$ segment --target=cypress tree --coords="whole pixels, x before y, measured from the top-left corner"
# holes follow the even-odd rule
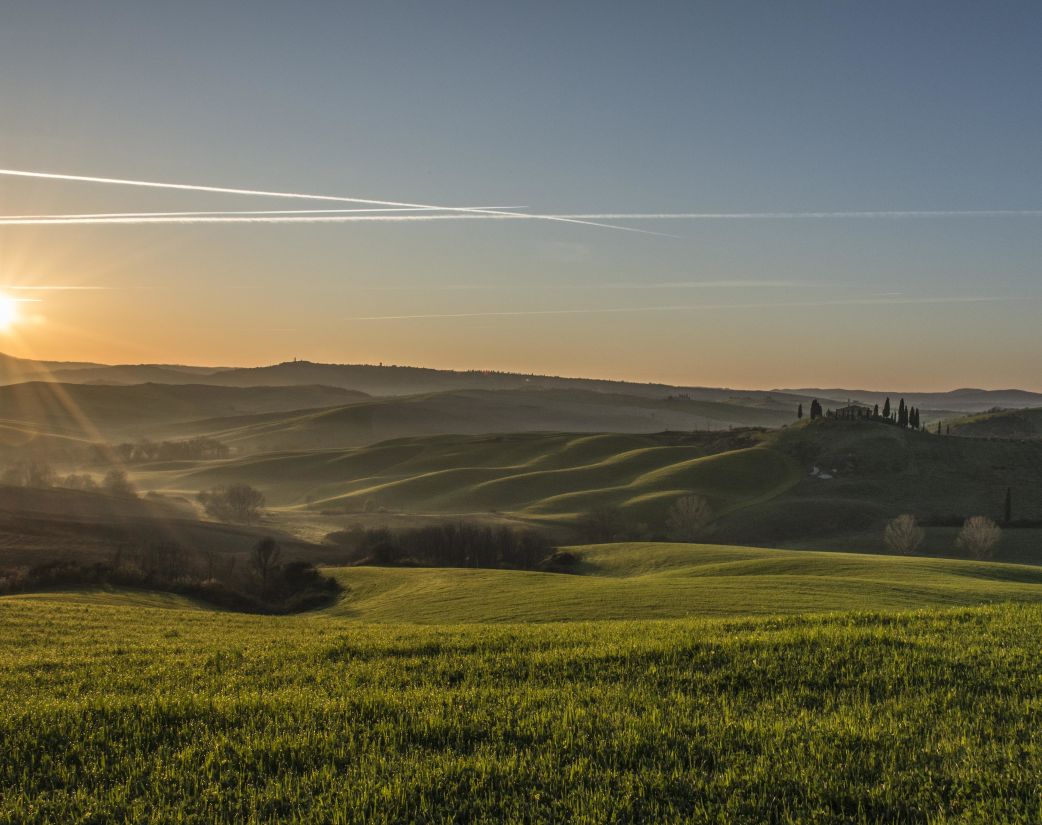
[[[884,419],[889,419],[891,415],[891,405],[890,398],[886,397],[883,408],[882,415]]]
[[[798,419],[802,419],[803,415],[803,409],[802,404],[801,402],[798,406],[797,413],[797,417]]]
[[[940,435],[941,433],[941,422],[939,421],[938,420],[936,430],[936,434]]]
[[[905,428],[908,424],[908,408],[906,407],[904,399],[902,398],[899,403],[898,414],[898,425]]]
[[[874,418],[878,419],[880,414],[880,409],[878,404],[877,402],[874,406],[873,415]]]

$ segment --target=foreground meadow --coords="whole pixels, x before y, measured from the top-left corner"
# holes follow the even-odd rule
[[[1011,604],[917,612],[774,618],[433,626],[361,623],[333,615],[268,618],[211,612],[172,597],[56,595],[0,600],[0,822],[504,822],[1033,822],[1042,821],[1042,605]]]

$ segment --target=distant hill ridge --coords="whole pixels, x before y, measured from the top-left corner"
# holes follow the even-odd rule
[[[962,388],[941,392],[919,392],[881,391],[835,388],[778,389],[782,394],[811,396],[821,398],[840,399],[845,403],[849,401],[867,405],[882,404],[888,396],[894,405],[903,397],[907,404],[930,410],[944,410],[967,413],[988,411],[997,407],[1010,407],[1015,408],[1042,407],[1042,394],[1014,388],[990,390],[975,388]]]
[[[34,361],[0,354],[0,384],[47,380],[81,384],[199,383],[235,387],[320,385],[360,391],[370,395],[391,396],[455,390],[542,389],[580,389],[658,398],[679,395],[700,401],[730,402],[749,406],[759,404],[807,404],[813,397],[833,408],[852,401],[872,405],[890,397],[893,402],[902,397],[912,406],[945,413],[979,413],[998,407],[1042,407],[1042,393],[1016,389],[989,390],[965,387],[945,392],[892,392],[839,388],[815,388],[748,390],[531,374],[485,370],[448,370],[413,366],[358,364],[334,364],[305,361],[288,361],[262,367],[205,367],[155,364],[108,365],[85,362]]]

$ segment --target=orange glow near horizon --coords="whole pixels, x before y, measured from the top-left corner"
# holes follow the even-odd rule
[[[7,332],[17,323],[20,317],[19,306],[19,302],[4,294],[0,294],[0,332]]]

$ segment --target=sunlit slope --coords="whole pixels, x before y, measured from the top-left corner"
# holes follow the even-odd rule
[[[798,481],[797,464],[782,452],[763,446],[743,447],[718,453],[705,436],[678,437],[623,435],[512,434],[500,436],[405,439],[354,450],[280,453],[170,471],[167,483],[185,490],[221,483],[244,482],[260,486],[275,504],[295,504],[310,496],[319,506],[356,510],[372,506],[423,512],[515,512],[533,516],[566,517],[603,505],[619,506],[637,515],[661,515],[675,498],[694,493],[706,496],[718,514],[777,495]]]
[[[999,601],[1042,601],[1042,569],[1026,566],[932,559],[698,545],[634,543],[575,548],[582,559],[578,575],[495,570],[360,567],[336,569],[334,573],[348,588],[348,595],[326,613],[369,621],[425,623],[563,621],[757,615],[854,610],[887,610],[966,605]]]
[[[346,619],[370,622],[437,624],[662,619],[690,617],[730,617],[865,610],[880,611],[977,605],[985,602],[1042,602],[1042,569],[1033,566],[923,558],[666,543],[624,543],[571,548],[581,559],[575,574],[448,568],[370,567],[329,568],[347,589],[343,598],[333,607],[307,614],[315,619]],[[180,597],[129,590],[73,588],[4,598],[41,605],[95,605],[198,609],[198,603]]]
[[[37,604],[43,609],[59,606],[75,606],[79,605],[120,608],[124,607],[175,610],[221,611],[221,609],[185,596],[168,593],[106,586],[106,587],[87,587],[75,589],[61,588],[50,591],[16,594],[3,597],[4,601],[25,604]]]

